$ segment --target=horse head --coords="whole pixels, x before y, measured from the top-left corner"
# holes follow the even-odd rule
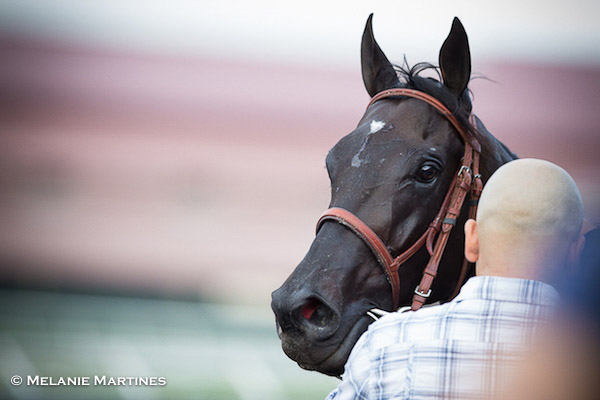
[[[326,165],[331,183],[331,206],[347,210],[364,222],[380,239],[393,257],[401,254],[421,237],[437,214],[460,165],[465,144],[450,121],[427,102],[414,98],[400,96],[384,98],[369,105],[354,131],[341,139],[329,152],[326,158]],[[346,226],[326,219],[321,225],[308,253],[281,287],[272,293],[272,305],[284,352],[303,368],[318,371],[330,375],[340,375],[353,346],[372,320],[366,313],[373,308],[392,311],[395,307],[388,280],[372,251],[358,235]],[[471,101],[467,87],[471,73],[470,53],[467,36],[461,22],[455,18],[451,30],[440,51],[439,62],[440,80],[420,75],[425,69],[439,70],[430,65],[418,64],[412,68],[393,67],[373,37],[372,14],[368,19],[362,39],[361,54],[363,82],[370,96],[392,88],[406,88],[425,93],[441,102],[461,124],[476,134],[481,145],[481,175],[484,182],[498,166],[516,157],[489,133],[478,119],[476,127],[470,125]],[[428,302],[447,301],[459,282],[460,268],[462,264],[464,235],[462,227],[467,217],[465,206],[449,239]],[[400,305],[409,305],[430,256],[424,246],[404,262],[397,271],[399,282],[396,302]]]

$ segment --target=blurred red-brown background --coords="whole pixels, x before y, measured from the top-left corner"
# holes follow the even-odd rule
[[[276,2],[206,4],[177,1],[167,7],[158,2],[78,2],[64,0],[41,7],[30,1],[2,6],[0,36],[0,262],[0,279],[11,286],[61,289],[74,287],[173,295],[189,295],[230,302],[268,305],[270,291],[279,286],[300,260],[311,242],[315,220],[328,203],[329,187],[323,160],[329,148],[356,125],[368,100],[359,70],[359,41],[368,12],[375,10],[375,33],[391,61],[401,61],[405,52],[409,62],[434,61],[454,15],[460,16],[470,36],[474,71],[490,79],[473,80],[474,110],[494,134],[520,156],[543,158],[560,164],[573,175],[582,192],[587,217],[594,223],[600,223],[600,186],[598,182],[600,138],[600,30],[597,26],[598,4],[590,2],[550,2],[540,14],[531,6],[520,7],[519,16],[500,11],[510,5],[474,6],[461,3],[441,7],[434,16],[417,5],[406,20],[406,5],[343,5],[344,10],[315,2],[289,9]]]

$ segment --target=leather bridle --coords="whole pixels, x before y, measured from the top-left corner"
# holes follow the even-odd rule
[[[478,202],[483,186],[479,169],[480,144],[475,136],[461,124],[449,109],[432,96],[420,91],[403,88],[395,88],[380,92],[373,97],[366,108],[379,100],[392,97],[409,97],[421,100],[432,106],[444,116],[454,127],[464,143],[464,154],[458,171],[452,182],[437,214],[424,233],[406,250],[396,257],[392,256],[386,245],[372,229],[351,212],[342,208],[334,207],[325,211],[319,219],[317,225],[317,233],[325,221],[335,221],[347,227],[366,243],[381,266],[391,287],[394,310],[399,307],[400,283],[398,268],[425,245],[430,256],[429,262],[424,270],[422,278],[414,293],[411,309],[416,311],[426,302],[431,293],[431,287],[437,274],[439,264],[452,229],[455,225],[460,213],[467,193],[470,192],[470,201],[469,218],[475,218]],[[458,282],[452,297],[456,295],[465,278],[468,267],[468,261],[464,259]],[[478,122],[475,116],[470,114],[474,128]]]

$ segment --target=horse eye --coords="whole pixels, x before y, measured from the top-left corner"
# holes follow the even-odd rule
[[[430,164],[423,164],[417,172],[416,176],[417,180],[424,183],[428,183],[432,181],[435,177],[438,171],[438,169],[434,166]]]

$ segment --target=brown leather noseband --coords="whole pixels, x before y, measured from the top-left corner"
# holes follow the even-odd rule
[[[430,260],[425,268],[420,283],[415,289],[411,308],[416,311],[426,302],[431,293],[431,287],[436,276],[440,261],[452,229],[455,225],[460,214],[467,192],[471,193],[469,217],[475,218],[477,203],[483,187],[481,177],[479,173],[479,157],[481,150],[478,140],[471,132],[461,125],[454,115],[438,100],[428,94],[416,90],[401,88],[384,90],[373,97],[367,107],[379,100],[392,97],[409,97],[419,99],[431,105],[445,117],[455,128],[464,143],[464,153],[459,169],[450,186],[437,215],[422,235],[406,250],[394,258],[386,245],[370,227],[349,211],[341,208],[334,207],[327,210],[319,219],[317,225],[317,233],[325,221],[333,220],[349,228],[367,244],[381,266],[391,286],[394,310],[399,307],[400,283],[398,272],[399,267],[425,245],[430,256]],[[465,258],[453,297],[457,293],[466,275],[468,263]],[[437,240],[433,243],[437,234]]]

